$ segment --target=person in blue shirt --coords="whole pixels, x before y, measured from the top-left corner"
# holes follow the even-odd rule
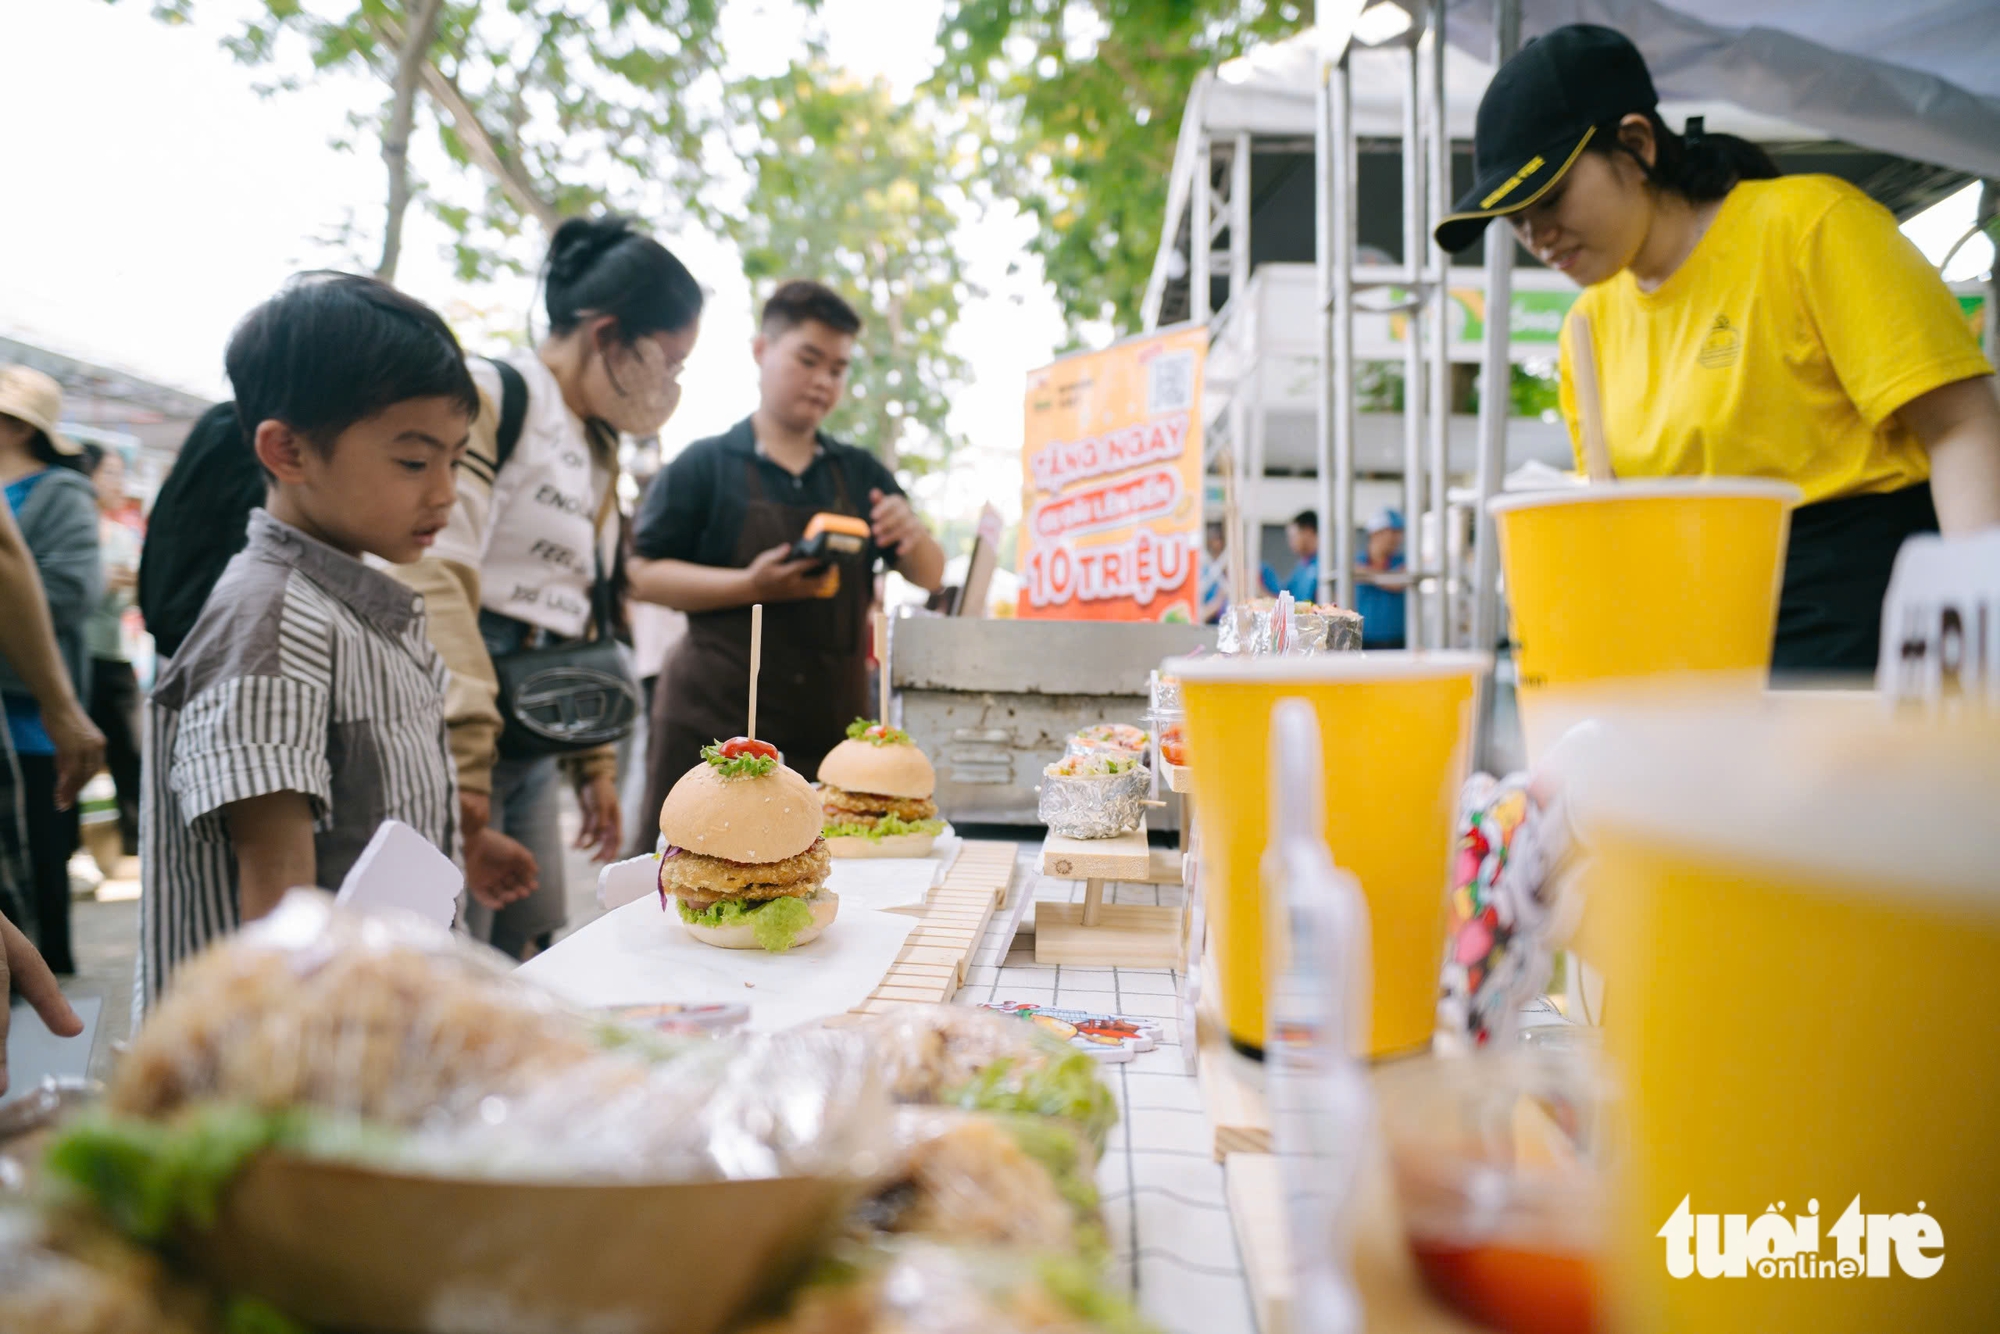
[[[1205,554],[1201,564],[1200,589],[1200,619],[1203,624],[1215,624],[1220,622],[1228,600],[1228,563],[1226,559],[1227,544],[1223,524],[1211,523],[1205,526]]]
[[[1304,510],[1293,517],[1286,527],[1287,544],[1298,560],[1291,572],[1281,583],[1268,563],[1261,568],[1261,580],[1266,591],[1273,595],[1279,592],[1290,592],[1296,602],[1309,603],[1317,601],[1319,576],[1319,543],[1317,514],[1312,510]]]
[[[0,367],[0,482],[8,509],[35,563],[72,692],[79,701],[90,698],[88,622],[101,597],[97,498],[81,467],[81,447],[54,429],[61,412],[61,388],[52,378],[22,366]],[[56,974],[74,974],[69,927],[71,901],[67,865],[79,842],[79,817],[73,801],[65,800],[63,719],[45,719],[41,700],[18,671],[0,663],[0,698],[21,784],[20,795],[30,877],[30,936]]]
[[[1366,550],[1356,569],[1356,609],[1363,617],[1363,649],[1402,649],[1406,643],[1405,596],[1408,580],[1404,573],[1404,520],[1399,511],[1387,507],[1371,517],[1366,526]]]

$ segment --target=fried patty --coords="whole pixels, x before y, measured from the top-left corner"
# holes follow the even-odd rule
[[[681,850],[675,855],[660,859],[660,885],[664,892],[699,910],[725,898],[768,899],[783,897],[809,897],[820,890],[831,869],[831,856],[823,837],[802,853],[772,863],[741,863]]]
[[[823,807],[830,823],[848,823],[871,824],[883,815],[894,815],[903,820],[913,822],[937,817],[938,809],[933,800],[922,798],[898,798],[881,795],[848,791],[830,784],[821,784],[821,794]]]

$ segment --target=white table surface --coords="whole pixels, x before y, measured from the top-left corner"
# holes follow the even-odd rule
[[[1147,1317],[1170,1334],[1256,1334],[1253,1306],[1225,1194],[1224,1168],[1212,1156],[1212,1137],[1197,1080],[1185,1071],[1177,1016],[1177,975],[1171,970],[1120,968],[1096,969],[1036,964],[1030,936],[1019,934],[1036,901],[1080,903],[1084,885],[1039,875],[1040,840],[1024,837],[1016,871],[1016,896],[991,924],[957,1000],[961,1005],[1020,1001],[1142,1016],[1161,1025],[1160,1045],[1102,1070],[1122,1113],[1099,1168],[1098,1181],[1114,1255],[1113,1282],[1130,1294]],[[1179,907],[1185,891],[1179,886],[1107,884],[1105,902]]]

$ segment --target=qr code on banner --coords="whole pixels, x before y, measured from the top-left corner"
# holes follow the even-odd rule
[[[1148,366],[1147,412],[1149,416],[1190,410],[1193,405],[1194,354],[1191,350],[1156,357]]]

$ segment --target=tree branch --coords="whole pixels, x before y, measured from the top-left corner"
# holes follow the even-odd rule
[[[429,50],[436,36],[443,0],[421,0],[414,20],[398,50],[392,85],[392,104],[382,140],[381,155],[389,177],[382,252],[375,276],[392,283],[399,263],[403,223],[411,197],[409,152],[421,67],[428,63]]]
[[[542,195],[517,162],[502,152],[455,81],[443,73],[430,58],[423,59],[419,72],[426,91],[444,112],[475,163],[488,173],[520,211],[536,218],[551,236],[561,221],[556,206]],[[386,20],[374,20],[379,32],[400,48],[402,41],[393,23]]]
[[[507,196],[524,212],[534,217],[551,237],[562,220],[554,204],[542,196],[517,162],[503,154],[455,82],[427,61],[423,70],[426,89],[450,117],[454,129],[464,142],[473,159],[496,179]]]

